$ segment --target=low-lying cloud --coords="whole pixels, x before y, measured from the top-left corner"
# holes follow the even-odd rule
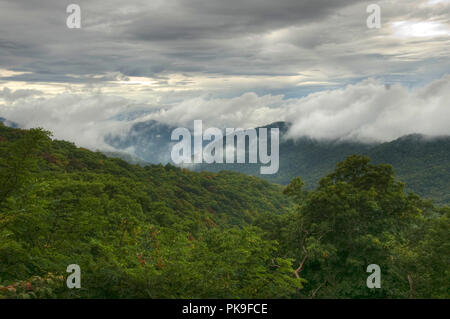
[[[276,121],[286,121],[292,124],[287,136],[294,139],[303,136],[321,139],[350,139],[362,141],[389,141],[408,134],[417,133],[427,135],[450,135],[450,107],[448,103],[450,96],[450,76],[448,75],[421,88],[410,89],[400,84],[386,85],[379,80],[369,79],[341,89],[321,91],[298,99],[285,99],[281,96],[265,95],[260,97],[254,93],[247,93],[233,99],[209,99],[199,98],[187,100],[168,109],[161,110],[148,116],[152,119],[173,125],[190,125],[196,119],[202,119],[206,125],[221,127],[236,127],[249,128],[272,123]]]
[[[408,134],[416,133],[433,136],[450,135],[450,104],[450,74],[421,88],[410,89],[400,84],[386,85],[379,80],[368,79],[341,89],[329,90],[313,93],[305,97],[296,99],[284,99],[282,95],[259,95],[251,92],[232,98],[211,98],[201,97],[190,99],[155,110],[153,106],[148,106],[148,113],[141,104],[138,112],[133,100],[104,94],[83,95],[66,93],[50,97],[39,96],[37,92],[18,92],[3,88],[0,95],[0,116],[17,123],[22,127],[27,128],[40,126],[52,131],[56,138],[72,141],[78,145],[92,149],[113,150],[103,139],[108,134],[125,135],[133,123],[154,120],[173,126],[191,127],[194,120],[202,120],[205,127],[217,127],[250,128],[268,124],[278,121],[286,121],[292,123],[287,136],[294,139],[303,136],[321,139],[348,139],[368,142],[377,141],[389,141]],[[134,112],[139,116],[117,116]]]
[[[290,120],[293,124],[289,132],[290,137],[308,136],[316,138],[323,138],[354,139],[362,141],[389,141],[408,134],[417,133],[428,135],[450,135],[450,107],[449,103],[450,95],[450,75],[446,76],[429,84],[423,88],[409,89],[399,84],[388,86],[376,80],[369,79],[355,85],[350,85],[343,89],[315,93],[301,99],[289,102],[283,119]]]
[[[123,121],[114,120],[113,116],[127,110],[130,102],[123,98],[113,96],[97,95],[86,96],[71,94],[61,94],[51,98],[18,98],[3,105],[0,104],[0,115],[8,120],[16,123],[23,128],[41,127],[45,129],[50,130],[55,138],[62,139],[74,142],[79,146],[85,147],[94,150],[98,149],[105,150],[115,150],[104,142],[104,136],[110,132],[123,133],[128,129],[128,123]]]

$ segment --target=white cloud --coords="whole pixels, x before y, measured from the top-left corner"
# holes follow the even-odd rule
[[[17,123],[23,128],[42,127],[51,131],[56,139],[62,139],[74,142],[79,146],[86,147],[91,149],[114,150],[105,143],[103,139],[106,134],[113,132],[117,134],[124,133],[128,130],[129,123],[118,121],[111,118],[115,115],[126,110],[131,102],[119,97],[100,95],[93,95],[87,96],[64,93],[51,98],[34,98],[18,99],[0,106],[0,116]]]
[[[400,21],[398,22],[393,22],[392,26],[394,30],[394,34],[401,37],[429,37],[446,36],[450,36],[450,30],[447,25],[437,22],[418,22]]]
[[[418,133],[428,135],[450,135],[450,108],[448,102],[450,98],[450,74],[421,88],[410,89],[400,84],[386,85],[379,80],[370,79],[339,89],[317,92],[299,99],[284,99],[282,95],[259,95],[251,92],[232,98],[208,98],[204,97],[192,98],[155,111],[153,106],[147,106],[151,113],[137,118],[133,116],[131,121],[122,121],[114,119],[116,115],[137,110],[133,100],[104,94],[92,94],[88,95],[64,93],[48,98],[33,95],[0,104],[0,116],[27,128],[40,126],[52,131],[56,138],[72,141],[78,145],[92,149],[113,150],[104,141],[104,136],[110,133],[121,135],[126,134],[133,123],[151,119],[175,126],[191,127],[194,120],[202,120],[204,129],[211,127],[251,128],[279,121],[287,121],[293,123],[289,132],[289,137],[294,138],[305,136],[321,139],[351,139],[363,141],[389,141],[407,134]],[[140,104],[138,110],[147,109]],[[6,90],[11,95],[18,93]]]
[[[408,134],[416,133],[428,135],[450,135],[450,108],[448,104],[450,97],[450,74],[421,88],[410,89],[400,84],[386,85],[379,80],[368,79],[342,89],[330,90],[314,93],[299,99],[285,99],[281,96],[264,95],[260,97],[254,93],[247,93],[235,98],[227,99],[212,99],[198,98],[186,100],[167,109],[148,115],[145,119],[152,119],[173,125],[191,126],[194,120],[203,120],[204,126],[246,128],[268,124],[277,121],[287,121],[293,123],[288,136],[294,138],[305,136],[322,139],[351,139],[363,141],[389,141]]]
[[[430,135],[450,135],[450,108],[448,102],[450,98],[450,76],[446,75],[441,79],[435,81],[422,88],[409,89],[399,84],[387,86],[377,80],[369,79],[354,85],[350,85],[343,89],[316,93],[295,101],[291,101],[286,114],[286,119],[290,119],[293,124],[289,133],[290,137],[307,136],[323,138],[355,139],[365,141],[389,141],[404,135],[415,133]]]
[[[205,127],[212,126],[222,128],[226,127],[239,128],[251,128],[261,124],[265,124],[271,119],[275,119],[281,116],[281,111],[279,107],[284,103],[283,96],[279,95],[276,96],[270,95],[259,96],[255,93],[249,92],[238,97],[226,99],[208,99],[200,97],[199,98],[187,99],[173,106],[148,115],[147,118],[173,125],[178,125],[189,126],[193,125],[193,121],[198,119],[203,121]]]
[[[5,86],[1,92],[0,90],[0,98],[2,98],[6,101],[13,101],[38,95],[40,95],[44,92],[38,90],[28,89],[20,89],[13,91],[6,87]]]

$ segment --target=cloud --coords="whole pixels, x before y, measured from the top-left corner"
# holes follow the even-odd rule
[[[434,136],[441,135],[450,135],[450,109],[447,104],[450,99],[450,74],[423,87],[411,89],[400,84],[388,85],[377,79],[368,79],[341,89],[329,90],[313,93],[305,97],[286,99],[281,95],[258,95],[252,91],[233,98],[214,98],[200,97],[188,99],[157,109],[152,105],[137,105],[133,100],[106,94],[97,94],[83,95],[66,93],[47,98],[32,95],[12,101],[5,101],[5,105],[0,105],[0,116],[27,128],[39,126],[51,130],[56,138],[72,141],[78,145],[92,149],[113,150],[111,146],[104,142],[104,137],[110,134],[122,136],[126,135],[134,123],[153,120],[172,126],[191,127],[194,120],[202,120],[204,128],[211,127],[251,128],[279,121],[287,121],[292,123],[287,137],[294,139],[303,136],[321,139],[348,139],[368,142],[377,141],[389,141],[408,134],[416,133]],[[18,95],[17,91],[13,92],[5,88],[1,92]]]
[[[43,94],[43,92],[38,90],[26,89],[21,89],[13,91],[6,87],[5,86],[1,92],[0,90],[0,98],[2,98],[6,101],[11,102],[9,101],[14,101],[20,99],[27,98],[29,97]]]
[[[310,136],[315,138],[340,139],[354,139],[362,141],[389,141],[404,135],[415,133],[430,135],[450,135],[450,127],[448,123],[450,116],[450,109],[447,104],[450,97],[450,76],[446,75],[441,79],[437,80],[422,88],[409,89],[399,84],[387,86],[378,80],[369,79],[355,85],[350,85],[343,89],[316,93],[295,101],[290,102],[286,114],[286,119],[290,119],[293,124],[289,132],[289,137]]]
[[[25,127],[42,126],[53,131],[56,137],[74,141],[81,146],[93,148],[107,147],[102,140],[106,133],[125,132],[134,121],[153,119],[170,124],[188,126],[196,119],[202,119],[207,126],[247,128],[282,120],[292,121],[291,137],[306,135],[319,138],[351,138],[363,140],[389,140],[407,133],[449,134],[445,120],[449,118],[445,102],[448,97],[448,76],[444,76],[450,68],[450,2],[442,0],[383,0],[378,2],[381,8],[382,29],[368,29],[366,25],[368,2],[355,0],[229,0],[137,0],[121,1],[79,0],[83,26],[80,30],[66,28],[66,2],[53,0],[30,1],[24,0],[0,0],[0,115]],[[138,109],[139,113],[127,114]]]
[[[79,0],[82,17],[82,28],[78,30],[66,28],[66,1],[46,0],[37,2],[21,0],[0,0],[0,52],[0,67],[16,72],[2,80],[53,83],[110,82],[119,78],[146,77],[162,81],[181,76],[194,79],[200,75],[228,79],[228,85],[222,85],[220,96],[237,96],[252,90],[260,94],[286,94],[298,97],[322,88],[329,89],[336,87],[336,83],[341,86],[369,77],[376,77],[392,83],[398,82],[418,86],[440,77],[449,69],[449,37],[441,31],[449,29],[450,5],[448,1],[409,0],[381,1],[382,29],[372,31],[365,26],[367,1],[345,0],[229,0],[159,0],[151,1],[141,0],[119,1]],[[279,82],[286,85],[279,88],[266,87],[267,81],[260,76],[286,77]],[[304,84],[301,89],[290,84],[289,77],[303,75],[300,82]],[[241,78],[248,78],[253,87],[238,89]],[[191,97],[195,93],[208,93],[203,87],[189,87]],[[426,37],[407,36],[425,33]],[[307,83],[323,83],[315,86]]]
[[[339,89],[318,92],[299,99],[283,99],[283,96],[275,96],[269,95],[259,96],[254,93],[247,93],[237,98],[225,99],[209,99],[199,98],[187,100],[172,107],[152,113],[146,117],[173,125],[191,126],[194,120],[202,119],[206,126],[245,128],[268,124],[277,121],[287,121],[293,123],[287,135],[294,139],[303,136],[321,139],[349,139],[369,142],[376,141],[389,141],[408,134],[417,133],[428,135],[450,135],[450,127],[448,123],[450,116],[448,101],[450,97],[450,75],[447,75],[421,88],[410,89],[400,84],[387,85],[378,80],[370,79]]]
[[[151,119],[172,125],[192,126],[194,120],[202,120],[205,126],[212,126],[222,128],[228,127],[237,128],[250,128],[255,127],[261,124],[267,124],[270,119],[275,119],[281,116],[281,110],[279,107],[284,103],[282,95],[274,96],[270,95],[260,96],[252,92],[248,92],[238,97],[226,99],[208,99],[200,97],[186,100],[169,107],[150,114],[142,119]]]
[[[73,94],[61,94],[50,98],[33,98],[21,99],[10,102],[0,106],[0,115],[8,120],[16,123],[23,128],[42,127],[52,132],[55,138],[62,139],[74,142],[79,146],[86,147],[94,150],[98,149],[105,150],[115,150],[104,142],[104,136],[111,132],[119,135],[127,132],[129,128],[129,123],[124,121],[114,120],[114,115],[127,111],[131,102],[119,97],[102,95],[92,95],[88,96]],[[7,88],[2,91],[8,91]]]

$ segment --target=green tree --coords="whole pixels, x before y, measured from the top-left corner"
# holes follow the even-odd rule
[[[302,184],[297,182],[289,185],[286,192],[295,198],[300,205],[298,206],[296,228],[290,237],[296,240],[297,248],[292,251],[296,256],[298,266],[297,273],[301,273],[308,281],[300,296],[310,296],[339,298],[404,297],[408,292],[407,271],[395,272],[396,266],[393,262],[393,241],[396,249],[400,248],[399,241],[421,225],[424,217],[422,207],[427,206],[414,195],[406,195],[403,189],[404,185],[395,180],[391,165],[371,165],[368,158],[355,155],[338,164],[335,171],[320,181],[319,187],[299,203]],[[366,267],[373,263],[380,265],[383,272],[383,284],[382,289],[369,290],[366,286]],[[400,293],[399,286],[403,289]]]

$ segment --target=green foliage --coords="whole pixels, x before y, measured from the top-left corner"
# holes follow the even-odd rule
[[[424,298],[449,298],[448,278],[450,249],[448,244],[450,224],[448,217],[448,208],[438,209],[412,194],[406,195],[403,190],[404,185],[394,179],[392,167],[388,165],[371,165],[369,158],[355,155],[338,164],[334,172],[321,180],[318,188],[299,201],[298,196],[302,191],[302,183],[295,181],[287,187],[285,192],[294,197],[298,203],[298,209],[291,214],[292,226],[282,229],[283,234],[282,241],[294,241],[294,245],[287,245],[284,249],[285,254],[291,256],[295,255],[298,263],[302,264],[301,275],[309,281],[298,295],[303,297],[360,298],[369,298],[373,297],[394,298],[419,297]],[[366,288],[367,274],[364,269],[371,263],[379,264],[383,273],[382,288],[374,290]],[[267,226],[260,224],[266,230]]]
[[[64,141],[50,141],[47,132],[38,129],[26,131],[0,127],[1,164],[0,169],[2,198],[0,216],[0,283],[7,287],[2,297],[13,298],[93,297],[178,298],[224,297],[231,298],[270,297],[287,297],[299,287],[298,279],[294,277],[290,258],[277,258],[277,242],[263,240],[259,229],[249,226],[256,217],[263,213],[286,213],[291,203],[282,193],[282,188],[256,178],[230,172],[213,173],[195,173],[169,165],[155,165],[142,167],[86,150]],[[66,275],[65,270],[68,264],[79,264],[82,270],[82,288],[78,290],[54,290],[49,283],[47,294],[22,289],[27,282],[26,278],[46,278],[51,274]]]
[[[51,141],[48,132],[38,129],[25,131],[0,126],[0,298],[320,298],[449,298],[449,225],[450,209],[446,207],[437,208],[416,195],[404,193],[404,184],[396,180],[391,165],[372,165],[368,157],[352,156],[338,164],[332,173],[321,179],[316,190],[305,191],[302,177],[295,178],[284,190],[279,186],[254,177],[231,172],[197,173],[169,165],[151,165],[143,167],[86,150],[64,141]],[[382,268],[382,289],[366,288],[366,267],[374,262]],[[65,288],[66,267],[70,264],[80,264],[82,275],[81,289]]]
[[[0,186],[0,207],[5,205],[5,200],[9,197],[14,197],[23,190],[23,188],[28,186],[31,172],[36,169],[37,159],[36,154],[44,147],[48,144],[49,138],[49,132],[39,129],[32,129],[25,133],[15,130],[6,136],[1,136],[0,143],[0,151],[3,155],[0,159],[0,179],[2,182]],[[8,139],[14,136],[18,138],[7,144]],[[4,131],[6,128],[2,126]]]
[[[64,275],[57,275],[50,273],[44,277],[34,276],[28,280],[24,281],[19,281],[14,283],[7,286],[0,286],[0,299],[32,299],[55,298],[64,291]]]
[[[388,163],[392,165],[399,180],[404,182],[408,191],[412,191],[427,199],[432,199],[438,205],[450,204],[450,136],[431,138],[419,135],[408,135],[390,142],[369,144],[354,141],[318,140],[304,137],[294,140],[286,138],[289,124],[283,122],[271,124],[267,127],[276,127],[280,128],[279,171],[274,175],[260,175],[259,170],[260,164],[249,164],[245,165],[231,164],[207,164],[199,165],[195,168],[213,172],[225,169],[229,169],[250,175],[258,176],[271,182],[287,185],[294,178],[300,175],[305,184],[305,189],[313,190],[322,177],[331,173],[336,163],[343,161],[350,155],[357,154],[369,157],[376,164]]]

